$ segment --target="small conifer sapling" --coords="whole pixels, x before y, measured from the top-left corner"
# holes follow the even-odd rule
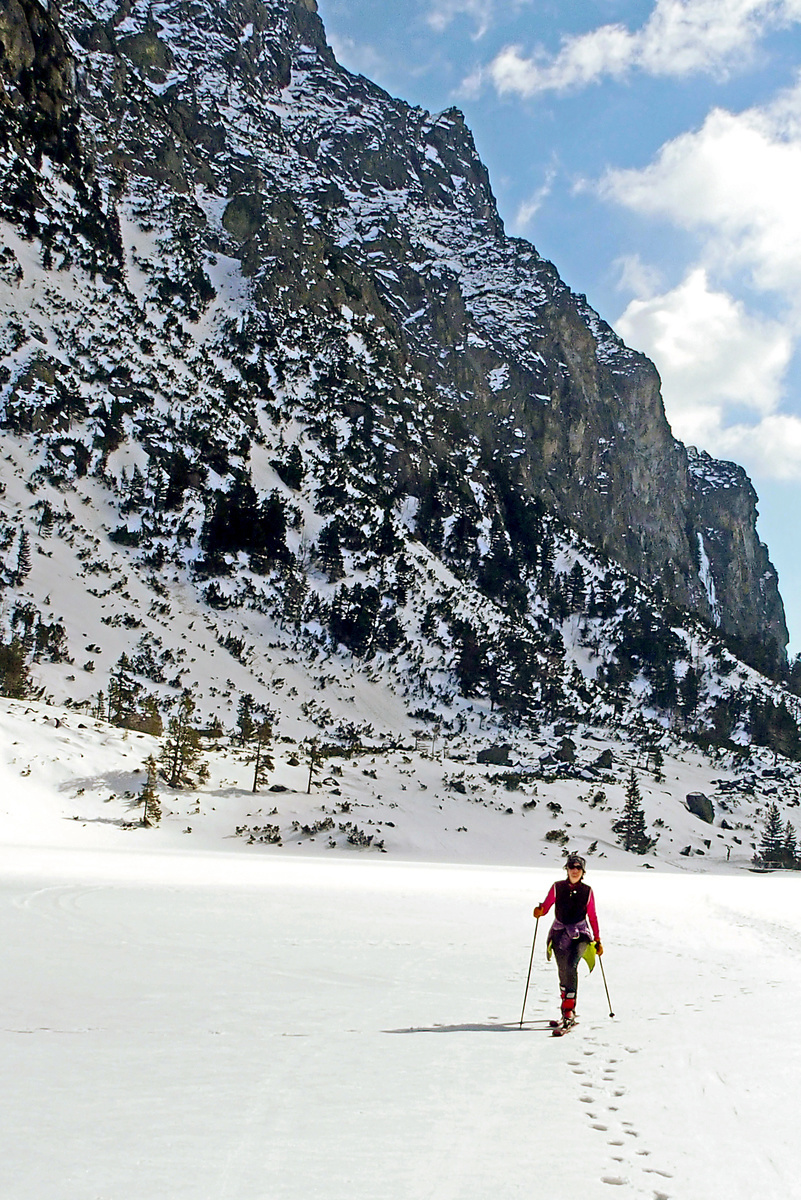
[[[157,776],[158,764],[152,753],[147,759],[145,764],[147,772],[146,780],[141,793],[141,802],[143,806],[142,824],[148,828],[160,820],[162,815],[157,787]]]
[[[619,844],[627,851],[642,855],[651,852],[656,844],[656,839],[648,836],[639,785],[635,771],[631,768],[629,780],[626,789],[626,797],[623,810],[619,819],[613,823],[612,828],[617,836]]]
[[[254,749],[251,761],[254,767],[254,771],[252,791],[255,793],[266,784],[269,772],[274,769],[274,760],[270,751],[272,739],[272,724],[267,720],[263,720],[256,727],[254,739]]]

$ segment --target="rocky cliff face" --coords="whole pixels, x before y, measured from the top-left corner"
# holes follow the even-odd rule
[[[97,473],[122,494],[133,467],[161,475],[188,542],[198,538],[210,490],[246,476],[258,488],[270,481],[267,447],[300,447],[308,537],[332,514],[349,530],[367,529],[384,508],[466,576],[479,571],[499,539],[518,563],[528,557],[546,511],[665,599],[779,661],[788,638],[775,573],[755,532],[754,496],[742,471],[688,452],[669,431],[653,364],[629,349],[527,242],[506,236],[469,130],[456,109],[433,115],[405,104],[336,64],[312,0],[95,0],[42,7],[37,0],[0,0],[4,131],[0,211],[10,232],[3,255],[3,401],[6,424],[40,438],[44,468],[67,480],[74,471]]]

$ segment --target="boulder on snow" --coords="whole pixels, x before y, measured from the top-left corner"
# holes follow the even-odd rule
[[[714,807],[711,801],[704,793],[698,792],[694,792],[686,795],[686,806],[690,812],[698,817],[705,822],[711,824],[713,823],[715,814]]]
[[[477,757],[477,763],[501,766],[509,765],[509,753],[512,748],[511,744],[506,743],[489,747],[478,752]]]
[[[595,767],[599,769],[608,770],[612,768],[613,764],[613,753],[611,749],[607,748],[599,755],[594,764]]]
[[[571,763],[575,762],[576,756],[576,743],[570,738],[565,736],[561,740],[556,753],[559,760],[564,763]]]

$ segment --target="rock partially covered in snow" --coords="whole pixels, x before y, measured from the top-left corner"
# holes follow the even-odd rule
[[[686,795],[686,805],[689,811],[704,821],[709,824],[713,824],[715,814],[714,807],[711,800],[702,792],[691,792]]]

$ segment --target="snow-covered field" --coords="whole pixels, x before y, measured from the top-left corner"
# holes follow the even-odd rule
[[[728,1200],[797,1195],[797,1079],[801,1069],[800,962],[795,950],[801,929],[797,877],[686,875],[593,870],[614,1019],[610,1019],[600,972],[582,972],[579,1027],[561,1041],[548,1037],[543,1020],[555,1014],[556,972],[545,960],[541,921],[523,1030],[518,1028],[534,924],[530,914],[559,867],[481,867],[183,850],[7,847],[0,851],[0,925],[5,980],[1,1059],[6,1100],[0,1194],[10,1200],[376,1200],[481,1200],[565,1195]]]
[[[405,749],[327,761],[310,793],[296,742],[277,742],[274,778],[284,791],[251,794],[246,756],[228,742],[207,752],[211,778],[200,789],[160,790],[164,816],[156,829],[139,826],[143,760],[159,743],[70,709],[0,700],[0,936],[3,952],[2,1084],[6,1102],[0,1163],[0,1200],[484,1200],[616,1195],[659,1200],[783,1200],[797,1193],[797,1082],[801,1066],[799,874],[752,874],[748,869],[762,807],[777,782],[767,766],[751,768],[763,791],[715,791],[714,780],[738,782],[737,768],[680,747],[665,757],[663,781],[639,774],[648,822],[660,835],[655,856],[626,855],[610,833],[631,751],[614,742],[618,774],[601,805],[590,804],[586,780],[537,780],[510,791],[470,757]],[[519,1023],[534,928],[531,910],[560,872],[562,850],[545,836],[558,825],[582,853],[595,843],[588,874],[597,894],[613,1019],[598,969],[580,982],[580,1026],[565,1039],[551,1039],[545,1022],[557,1013],[556,973],[545,959],[546,923],[541,921],[523,1029]],[[684,793],[699,788],[715,796],[716,824],[707,825],[685,809]],[[234,830],[242,825],[278,824],[284,845],[251,844]],[[339,826],[349,821],[385,842],[385,853],[350,844]],[[581,754],[603,751],[602,731],[578,730]],[[301,830],[333,815],[333,827],[313,836]],[[795,790],[782,783],[784,805],[795,807]]]

